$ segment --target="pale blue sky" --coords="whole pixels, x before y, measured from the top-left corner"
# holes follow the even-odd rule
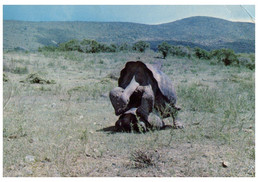
[[[166,5],[122,5],[118,6],[112,5],[69,5],[31,5],[3,5],[3,16],[4,20],[12,20],[35,21],[83,21],[116,22],[130,22],[150,24],[156,24],[170,22],[180,19],[193,16],[208,16],[221,18],[234,21],[248,21],[252,22],[250,16],[255,17],[255,5],[242,5],[244,6],[236,5]]]

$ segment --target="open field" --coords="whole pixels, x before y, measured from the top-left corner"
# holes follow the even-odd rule
[[[166,176],[170,177],[181,176],[255,176],[255,72],[244,67],[231,66],[227,67],[212,60],[206,61],[193,58],[186,58],[170,57],[163,61],[162,70],[173,80],[178,96],[178,104],[182,109],[179,113],[179,117],[186,127],[182,130],[169,129],[144,133],[116,133],[111,130],[117,119],[108,96],[109,91],[116,86],[118,82],[113,78],[118,76],[120,70],[128,60],[141,60],[147,63],[155,61],[157,54],[151,51],[144,53],[107,53],[87,54],[75,52],[53,52],[31,53],[3,52],[4,72],[8,79],[3,86],[3,106],[4,110],[3,123],[3,176]],[[26,77],[32,73],[38,73],[42,78],[55,81],[55,84],[32,84],[25,81]],[[166,119],[165,124],[172,125],[171,119]]]

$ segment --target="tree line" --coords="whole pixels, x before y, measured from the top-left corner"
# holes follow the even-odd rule
[[[112,44],[108,45],[103,43],[100,43],[94,40],[85,39],[81,41],[77,40],[71,40],[67,42],[61,43],[56,46],[49,46],[39,47],[38,50],[39,52],[48,51],[76,51],[86,53],[92,53],[107,52],[111,52],[128,51],[132,50],[140,52],[146,52],[144,51],[151,47],[150,46],[148,42],[143,41],[139,41],[137,42],[132,45],[125,43],[119,44],[121,45]]]
[[[207,51],[199,47],[191,48],[183,46],[175,46],[171,45],[166,42],[163,42],[157,46],[157,51],[162,55],[163,60],[168,56],[187,57],[189,58],[194,57],[205,60],[215,59],[219,62],[223,62],[226,66],[233,65],[244,65],[250,69],[254,69],[255,65],[255,59],[253,54],[248,57],[242,57],[237,54],[231,49],[219,49],[211,51]],[[131,51],[144,52],[148,49],[150,49],[150,43],[143,41],[139,41],[133,44],[124,43],[122,44],[112,44],[108,45],[103,43],[100,43],[94,40],[85,39],[81,41],[77,40],[71,40],[67,42],[61,43],[56,46],[45,46],[38,49],[39,52],[48,51],[76,51],[84,53],[91,53],[110,52]]]

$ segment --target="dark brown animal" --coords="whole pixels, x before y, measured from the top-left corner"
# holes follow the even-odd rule
[[[110,99],[113,106],[115,110],[115,114],[120,116],[119,120],[126,118],[125,113],[133,108],[136,108],[135,112],[137,117],[140,120],[144,122],[147,127],[150,123],[148,118],[151,113],[155,110],[162,118],[173,117],[173,126],[176,128],[183,128],[182,124],[176,121],[176,115],[178,110],[181,110],[177,106],[176,108],[177,96],[175,90],[172,83],[168,77],[160,70],[156,67],[150,64],[146,64],[140,61],[131,61],[126,63],[125,67],[121,71],[119,80],[118,81],[118,87],[114,88],[110,93]],[[133,115],[132,111],[130,115]]]

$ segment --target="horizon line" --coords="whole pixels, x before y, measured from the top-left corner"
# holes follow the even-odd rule
[[[231,22],[238,23],[250,23],[255,24],[255,22],[251,22],[253,21],[243,19],[237,20],[228,19],[222,18],[211,16],[203,16],[199,15],[197,16],[189,16],[174,20],[174,21],[167,22],[153,23],[140,23],[136,22],[122,21],[93,21],[75,20],[43,20],[39,21],[25,20],[7,19],[3,19],[3,21],[12,21],[29,22],[33,22],[37,23],[46,22],[83,22],[100,23],[132,23],[136,24],[151,25],[160,25],[164,24],[171,23],[182,20],[190,18],[199,17],[207,17],[212,18],[219,19]]]

